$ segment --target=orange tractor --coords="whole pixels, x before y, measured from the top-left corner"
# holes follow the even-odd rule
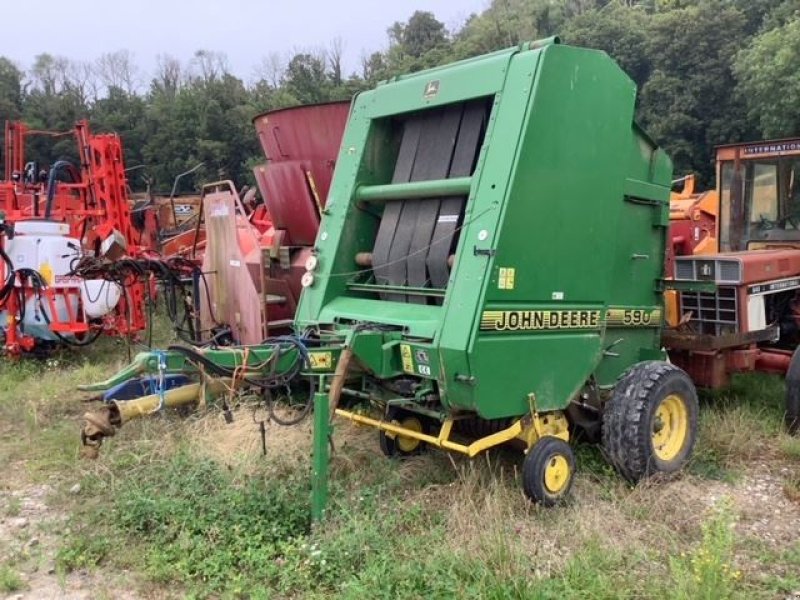
[[[701,196],[686,194],[686,198],[673,197],[673,217],[679,217],[682,206],[687,217],[674,219],[671,224],[672,246],[687,239],[691,255],[674,257],[674,286],[678,289],[673,327],[665,332],[664,341],[672,361],[688,372],[698,386],[718,388],[728,385],[731,373],[751,371],[785,374],[787,386],[786,401],[786,421],[791,432],[800,429],[800,295],[800,138],[720,146],[717,150],[717,190]],[[708,222],[718,210],[716,226],[708,226]]]

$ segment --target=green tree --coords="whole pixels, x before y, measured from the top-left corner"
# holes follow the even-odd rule
[[[645,52],[650,58],[650,76],[641,87],[639,117],[644,126],[672,157],[677,173],[696,172],[707,186],[713,183],[713,147],[719,144],[742,140],[753,135],[753,127],[748,121],[744,105],[736,93],[736,83],[733,73],[733,58],[747,37],[747,23],[743,14],[727,0],[700,0],[688,6],[655,13],[647,25]]]
[[[330,99],[330,81],[326,69],[325,58],[309,53],[302,53],[294,56],[287,66],[284,78],[284,84],[288,92],[302,104],[315,103],[326,101]]]
[[[647,41],[648,37],[648,28],[652,17],[635,7],[632,8],[616,2],[602,9],[597,9],[578,15],[566,24],[563,35],[567,43],[604,50],[613,57],[639,87],[643,86],[650,76],[652,57]]]
[[[16,120],[21,116],[23,108],[22,79],[22,73],[11,60],[5,57],[0,57],[0,120]]]
[[[409,56],[418,59],[433,49],[446,44],[447,38],[444,24],[437,20],[432,13],[425,11],[416,11],[405,24],[397,22],[389,29],[390,36],[395,44],[402,46],[403,52]]]
[[[142,152],[147,140],[147,124],[146,120],[147,104],[145,98],[134,94],[130,94],[118,87],[110,87],[105,97],[99,99],[93,104],[91,112],[91,124],[94,132],[109,132],[118,134],[122,140],[126,166],[130,168],[143,164]],[[137,170],[130,178],[131,186],[135,189],[141,188],[144,181],[141,175],[147,174]]]
[[[438,21],[432,13],[424,11],[416,11],[407,22],[396,22],[387,30],[390,46],[385,59],[389,75],[416,71],[447,62],[453,58],[450,44],[444,24]]]
[[[174,92],[156,84],[151,89],[146,120],[146,136],[141,159],[153,177],[158,188],[164,190],[169,189],[175,176],[202,162],[204,166],[191,177],[181,179],[180,191],[196,190],[200,182],[231,178],[238,184],[251,178],[246,166],[248,159],[258,152],[257,140],[250,122],[256,111],[250,103],[251,95],[240,79],[212,65],[204,65],[197,75]]]
[[[754,39],[750,45],[739,53],[736,58],[736,73],[739,83],[739,90],[745,99],[751,119],[758,124],[761,134],[766,137],[779,137],[800,135],[800,111],[797,106],[797,100],[800,96],[800,72],[797,67],[800,63],[800,16],[780,27],[766,31]]]
[[[79,119],[86,118],[91,114],[84,90],[69,79],[71,64],[67,58],[44,53],[37,56],[30,72],[32,87],[23,97],[23,118],[33,129],[69,133]],[[74,140],[69,134],[60,137],[40,136],[31,136],[26,145],[26,157],[45,165],[60,159],[66,159],[77,163],[78,155]]]

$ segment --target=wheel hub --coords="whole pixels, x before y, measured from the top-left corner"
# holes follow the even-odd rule
[[[684,447],[688,433],[688,411],[684,400],[678,394],[671,394],[663,399],[657,408],[653,419],[652,436],[653,451],[658,458],[664,461],[670,461],[676,458]]]
[[[556,455],[549,460],[545,469],[544,482],[545,486],[550,493],[556,494],[562,491],[565,487],[569,480],[570,470],[568,462],[564,456]]]
[[[400,433],[396,438],[396,443],[399,450],[404,453],[410,453],[415,451],[419,446],[421,442],[417,439],[404,436]],[[405,428],[417,432],[422,432],[422,423],[415,417],[406,417],[398,423]]]

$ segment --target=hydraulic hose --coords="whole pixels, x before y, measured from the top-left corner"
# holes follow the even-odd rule
[[[5,251],[0,244],[0,257],[6,265],[6,279],[0,291],[0,303],[4,303],[14,289],[15,278],[16,276],[13,263],[12,262]]]
[[[80,180],[80,175],[76,168],[71,162],[61,160],[53,164],[49,172],[47,188],[47,196],[44,215],[44,219],[50,219],[52,215],[53,204],[58,173],[63,170],[69,175],[72,182],[75,183]]]
[[[291,380],[298,375],[304,364],[308,364],[308,351],[302,341],[290,336],[283,336],[265,339],[263,344],[272,344],[275,348],[274,360],[270,360],[270,372],[264,377],[253,379],[241,376],[241,380],[253,386],[263,389],[266,406],[270,419],[283,426],[290,426],[298,424],[305,419],[312,410],[316,384],[313,377],[308,379],[309,389],[307,399],[294,417],[288,418],[282,416],[276,412],[271,390],[288,385]],[[177,345],[171,345],[168,349],[182,354],[191,362],[203,366],[207,372],[222,377],[236,377],[235,370],[217,364],[195,349]],[[286,345],[295,347],[298,351],[298,358],[288,370],[278,373],[274,369],[280,354]]]

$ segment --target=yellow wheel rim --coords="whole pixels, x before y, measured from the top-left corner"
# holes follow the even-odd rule
[[[663,399],[658,406],[653,420],[652,433],[653,450],[658,459],[665,461],[670,461],[675,459],[684,447],[687,439],[689,426],[688,410],[682,397],[676,394],[671,394]]]
[[[564,456],[559,454],[551,457],[546,465],[544,475],[544,484],[548,492],[553,494],[557,494],[563,491],[566,487],[571,476],[569,463]]]
[[[397,448],[403,453],[410,453],[415,451],[421,443],[419,440],[412,438],[399,435],[396,438]],[[418,432],[422,432],[422,425],[419,419],[415,417],[406,417],[398,423],[403,427]]]

